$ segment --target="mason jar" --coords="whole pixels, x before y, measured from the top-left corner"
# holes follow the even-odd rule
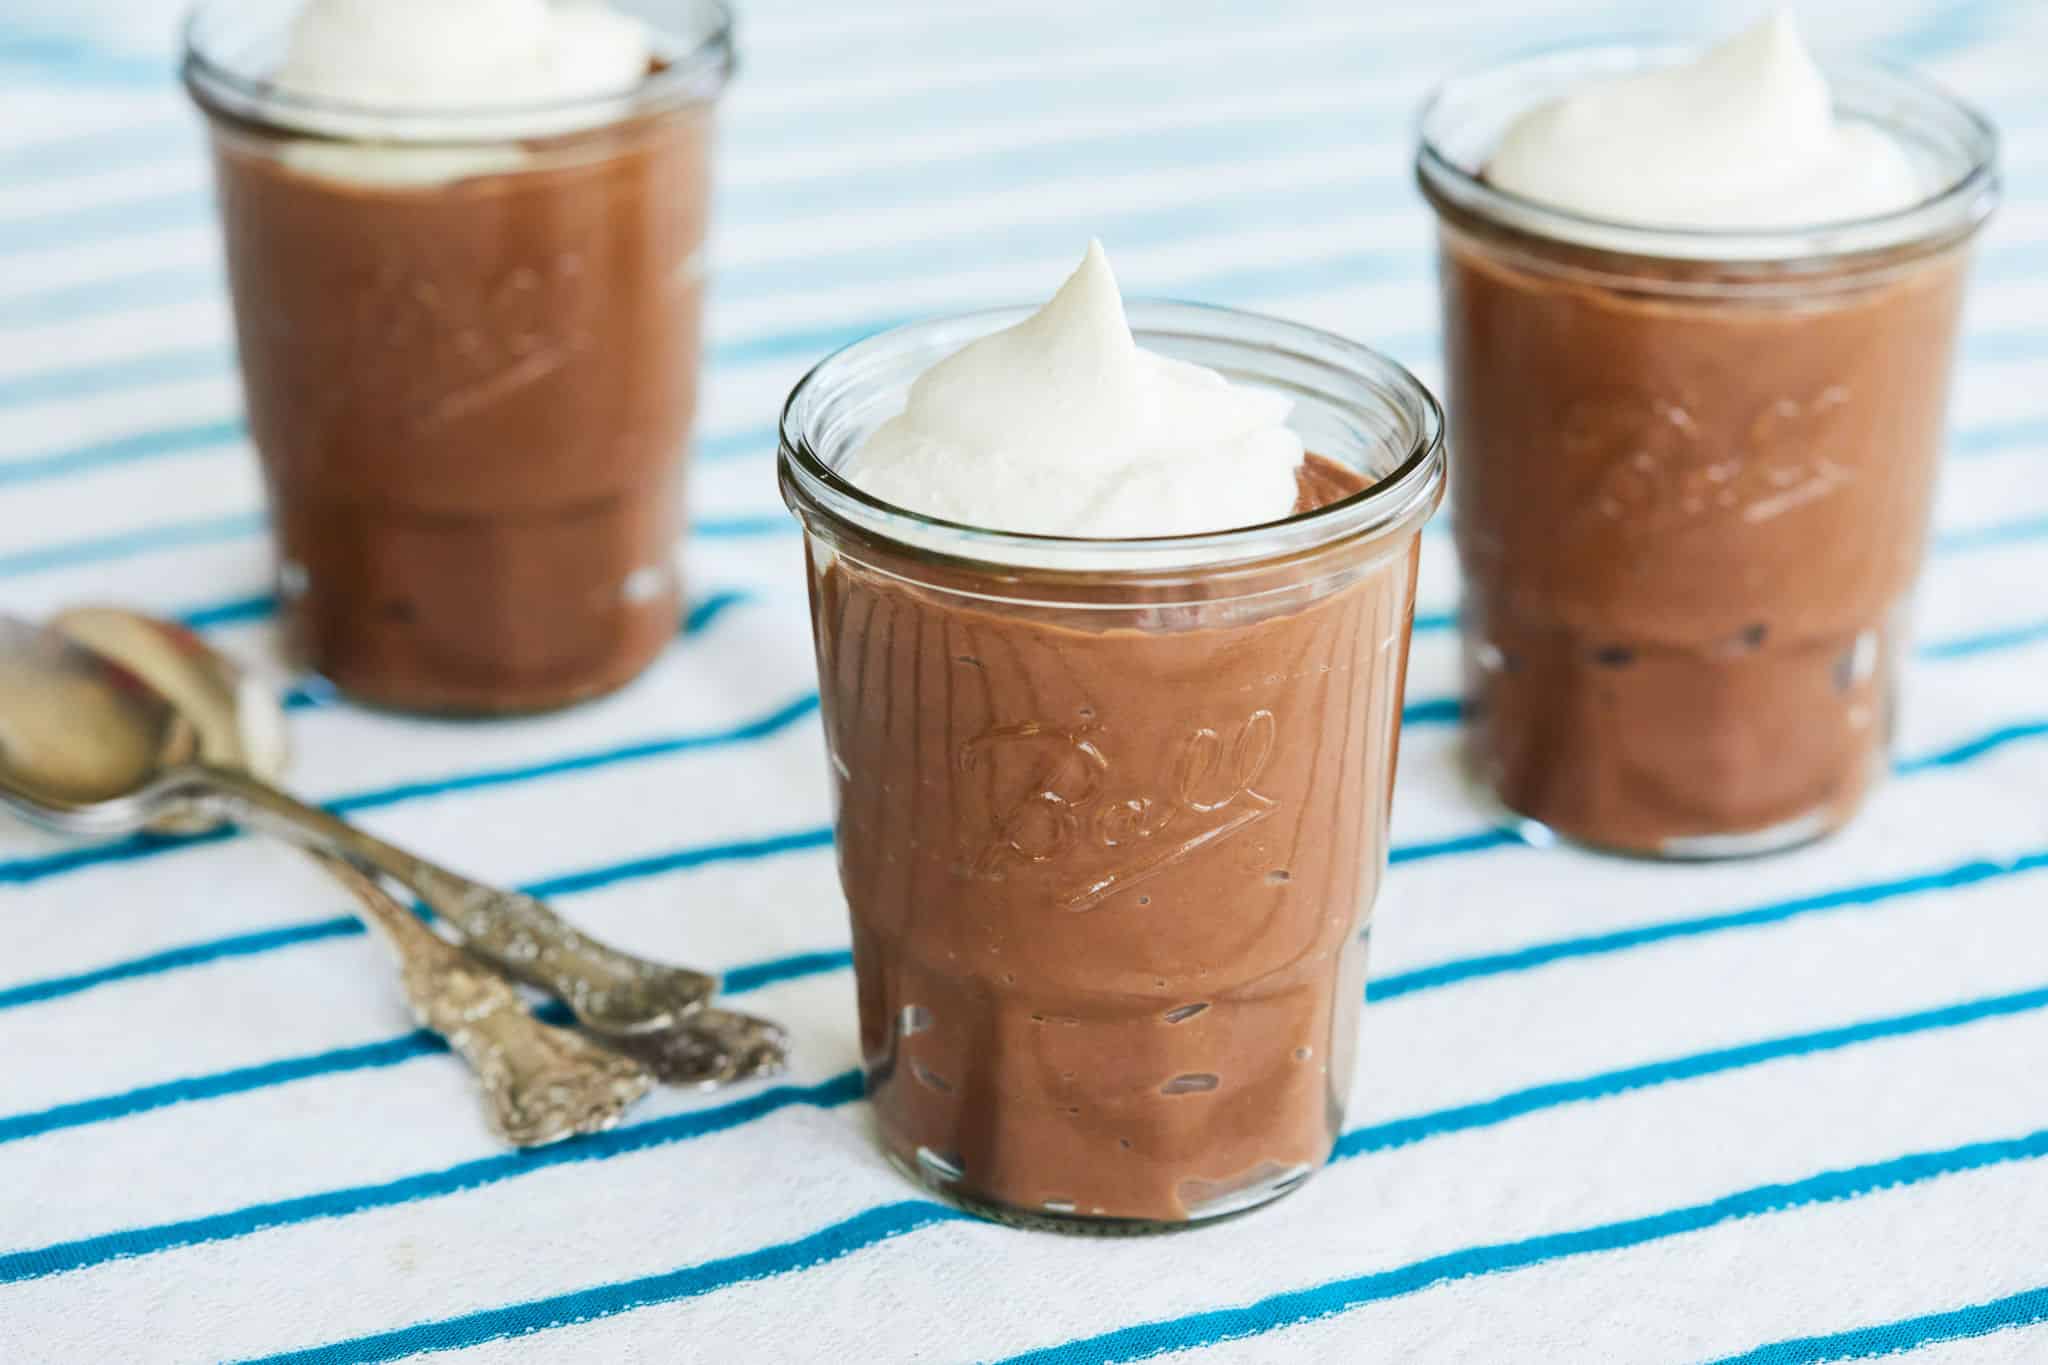
[[[1878,66],[1827,64],[1840,118],[1883,128],[1918,162],[1931,187],[1923,203],[1880,217],[1764,232],[1631,227],[1548,207],[1489,185],[1484,166],[1503,132],[1520,114],[1593,81],[1686,59],[1683,48],[1579,47],[1503,65],[1445,84],[1424,108],[1416,174],[1437,215],[1446,382],[1459,466],[1451,500],[1460,567],[1469,772],[1486,799],[1527,835],[1659,858],[1761,854],[1816,838],[1848,822],[1887,771],[1910,597],[1925,555],[1970,247],[1997,200],[1994,133],[1981,117],[1940,90]]]
[[[902,327],[833,354],[795,387],[781,422],[780,478],[785,498],[803,525],[841,878],[850,913],[866,1083],[887,1155],[913,1178],[970,1210],[1008,1221],[1072,1231],[1148,1231],[1201,1222],[1263,1203],[1300,1185],[1330,1155],[1352,1081],[1371,912],[1384,871],[1420,530],[1441,497],[1445,459],[1438,405],[1409,373],[1366,348],[1306,327],[1238,311],[1141,301],[1127,310],[1139,345],[1294,399],[1292,421],[1312,455],[1295,516],[1207,534],[1116,540],[1018,534],[934,520],[872,498],[837,472],[927,368],[972,340],[1022,320],[1025,310],[980,313]]]

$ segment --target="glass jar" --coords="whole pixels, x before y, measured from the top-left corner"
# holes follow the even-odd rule
[[[250,431],[264,469],[287,635],[302,662],[360,700],[408,710],[484,714],[549,709],[615,689],[637,675],[676,633],[682,599],[678,568],[685,452],[696,407],[714,101],[732,69],[730,14],[715,0],[646,4],[656,54],[647,75],[602,97],[470,109],[372,108],[294,94],[268,83],[283,57],[293,6],[251,0],[212,0],[195,11],[186,30],[184,81],[209,122]]]
[[[1523,834],[1666,859],[1741,856],[1792,846],[1841,827],[1886,770],[1910,593],[1924,557],[1969,247],[1997,199],[1994,133],[1981,118],[1940,91],[1879,67],[1827,66],[1841,118],[1877,124],[1899,140],[1938,187],[1923,204],[1883,217],[1770,232],[1649,229],[1587,218],[1494,189],[1482,176],[1486,157],[1514,118],[1589,81],[1684,59],[1684,49],[1597,46],[1547,54],[1449,82],[1423,113],[1417,177],[1438,215],[1443,326],[1451,431],[1461,455],[1452,515],[1462,574],[1468,768],[1485,794]]]
[[[1388,859],[1387,832],[1421,527],[1441,497],[1445,461],[1436,402],[1398,365],[1337,337],[1269,318],[1184,304],[1134,303],[1128,313],[1140,345],[1294,398],[1292,423],[1324,466],[1331,501],[1274,523],[1202,535],[1107,541],[1005,533],[929,519],[875,500],[835,473],[933,362],[1026,313],[990,312],[900,328],[834,354],[797,385],[782,419],[781,484],[806,536],[823,720],[834,778],[841,877],[850,911],[866,1079],[888,1155],[911,1176],[974,1212],[1069,1231],[1146,1231],[1204,1221],[1262,1203],[1297,1186],[1328,1157],[1350,1087],[1371,909]]]

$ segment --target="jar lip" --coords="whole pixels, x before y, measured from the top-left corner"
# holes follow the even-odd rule
[[[1318,508],[1259,523],[1206,532],[1127,538],[1098,538],[998,530],[929,516],[879,498],[838,473],[816,447],[808,425],[822,389],[844,373],[939,334],[965,334],[961,343],[1020,321],[1035,310],[1031,305],[978,310],[893,327],[834,351],[809,370],[793,388],[781,415],[779,457],[786,499],[801,520],[807,510],[902,550],[985,567],[1088,574],[1171,573],[1232,567],[1318,550],[1333,543],[1363,537],[1427,516],[1441,496],[1445,475],[1444,416],[1437,399],[1404,366],[1379,352],[1331,332],[1272,316],[1217,305],[1150,297],[1126,299],[1126,314],[1138,341],[1174,336],[1228,344],[1330,366],[1333,357],[1375,386],[1409,438],[1399,463],[1357,492]],[[1272,342],[1249,334],[1256,329],[1273,334]]]
[[[1911,106],[1942,124],[1957,168],[1917,203],[1881,214],[1781,228],[1692,228],[1648,226],[1585,214],[1497,188],[1482,178],[1483,164],[1446,146],[1444,125],[1461,103],[1484,97],[1484,87],[1511,80],[1569,71],[1587,76],[1619,74],[1697,55],[1699,44],[1664,40],[1555,44],[1468,69],[1442,82],[1426,98],[1417,115],[1415,177],[1438,211],[1449,206],[1532,236],[1629,256],[1669,261],[1757,264],[1809,261],[1956,239],[1975,230],[1992,213],[1998,198],[1998,133],[1986,115],[1936,82],[1891,64],[1869,59],[1821,58],[1818,64],[1834,90],[1837,109],[1898,131]],[[1858,112],[1855,97],[1873,95],[1876,107]]]
[[[378,140],[437,145],[545,138],[600,127],[651,109],[715,99],[730,79],[735,65],[734,16],[727,0],[685,0],[679,28],[649,27],[658,68],[624,87],[571,97],[450,107],[372,103],[298,93],[274,84],[268,73],[237,65],[221,52],[205,25],[222,17],[232,0],[196,0],[180,23],[181,78],[201,106],[261,125],[292,130],[313,137],[349,135],[336,129],[375,128]],[[427,130],[413,135],[405,127],[410,121]]]

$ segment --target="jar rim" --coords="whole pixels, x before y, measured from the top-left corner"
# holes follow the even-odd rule
[[[1980,111],[1932,80],[1880,61],[1823,57],[1818,64],[1834,93],[1837,112],[1903,133],[1902,121],[1917,115],[1945,140],[1952,169],[1917,203],[1881,214],[1782,228],[1692,228],[1649,226],[1578,212],[1493,186],[1483,178],[1483,161],[1450,144],[1453,118],[1472,102],[1501,95],[1496,87],[1518,81],[1617,75],[1697,56],[1701,45],[1660,40],[1555,44],[1468,69],[1439,83],[1417,113],[1415,176],[1437,211],[1456,210],[1536,238],[1644,259],[1753,265],[1813,261],[1950,241],[1973,233],[1994,211],[1999,195],[1997,130]],[[1525,99],[1514,112],[1524,112],[1538,101]]]
[[[374,128],[377,140],[427,145],[459,145],[551,137],[600,127],[652,110],[715,100],[729,81],[735,65],[734,16],[727,0],[681,0],[677,27],[650,25],[650,38],[660,66],[625,87],[568,97],[449,107],[365,102],[299,93],[280,86],[248,62],[238,65],[207,28],[234,7],[234,0],[198,0],[187,12],[180,29],[180,76],[201,108],[270,128],[290,129],[311,136],[351,136],[347,128]],[[414,123],[425,131],[410,133],[406,124]]]
[[[1127,299],[1126,313],[1138,342],[1175,338],[1234,346],[1345,371],[1364,381],[1403,430],[1399,460],[1360,490],[1322,507],[1273,520],[1214,531],[1133,538],[1097,538],[997,530],[925,515],[877,497],[839,474],[819,447],[816,430],[834,384],[844,385],[893,355],[943,338],[963,343],[1025,319],[1035,308],[1019,306],[948,315],[888,329],[831,353],[799,379],[782,411],[778,460],[785,499],[801,521],[812,511],[839,528],[903,551],[985,568],[1096,576],[1170,574],[1231,568],[1313,553],[1334,544],[1365,538],[1426,518],[1440,500],[1445,478],[1444,415],[1436,398],[1404,366],[1367,346],[1307,324],[1222,306],[1155,298]]]

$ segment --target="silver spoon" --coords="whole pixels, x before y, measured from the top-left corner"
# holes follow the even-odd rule
[[[286,767],[285,717],[274,691],[195,633],[181,625],[120,608],[84,607],[63,612],[51,622],[52,627],[103,657],[134,672],[171,703],[193,728],[200,757],[212,765],[245,771],[274,783]],[[664,1084],[708,1089],[781,1071],[786,1065],[785,1035],[778,1025],[757,1017],[706,1005],[661,1028],[607,1038],[610,1048],[633,1055]],[[201,812],[174,812],[172,827],[195,833],[219,822]],[[357,879],[337,873],[353,891]]]
[[[652,1086],[654,1078],[648,1066],[572,1030],[555,1027],[531,1015],[512,983],[436,934],[389,895],[376,880],[334,853],[309,850],[311,856],[354,893],[362,919],[382,937],[401,964],[401,983],[414,1016],[422,1026],[442,1036],[474,1072],[485,1098],[487,1119],[494,1132],[513,1146],[530,1147],[612,1128]]]
[[[134,832],[169,814],[184,813],[251,826],[374,868],[409,889],[460,935],[466,948],[505,973],[558,996],[586,1027],[611,1037],[664,1029],[703,1007],[717,983],[705,973],[648,962],[581,935],[536,898],[484,885],[435,865],[280,791],[252,773],[205,761],[193,722],[134,674],[57,633],[0,615],[0,799],[24,817],[62,833],[102,836]],[[779,1031],[750,1041],[781,1049]]]
[[[443,1037],[474,1072],[484,1095],[486,1119],[494,1133],[517,1147],[536,1146],[616,1126],[628,1108],[650,1089],[653,1078],[644,1065],[533,1017],[510,983],[437,935],[357,868],[328,852],[309,848],[307,853],[347,887],[358,904],[358,917],[382,939],[400,964],[403,991],[418,1023]],[[131,686],[149,687],[173,705],[187,731],[174,742],[212,763],[273,777],[285,763],[282,717],[243,697],[245,677],[200,642],[173,627],[158,633],[92,608],[60,619],[60,624],[86,641],[102,640],[126,647],[114,662],[129,672],[105,674],[107,685],[120,687],[123,708],[134,703]],[[67,782],[90,784],[92,773],[78,758],[75,726],[83,719],[97,738],[126,737],[126,728],[106,723],[105,694],[88,688],[68,697],[21,688],[16,674],[0,668],[0,760],[11,766],[25,762],[46,773],[58,762],[67,763]],[[198,833],[212,824],[197,807],[171,810],[151,827]],[[133,767],[144,749],[122,743],[110,766]],[[68,716],[52,716],[31,705],[44,700],[70,704]],[[46,742],[68,733],[61,745]]]

